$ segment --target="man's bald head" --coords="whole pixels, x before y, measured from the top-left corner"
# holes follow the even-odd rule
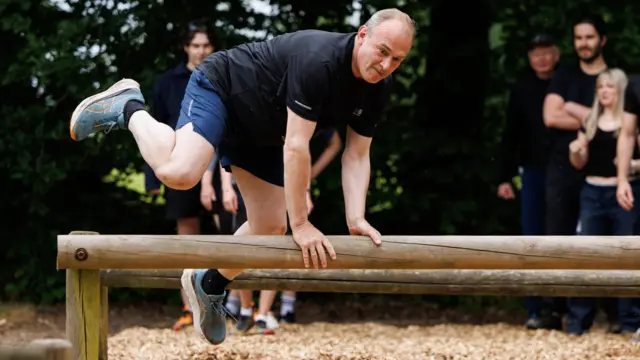
[[[385,9],[374,13],[368,21],[358,29],[354,48],[353,67],[354,75],[370,83],[376,83],[393,73],[410,51],[416,32],[415,22],[405,13],[397,9]]]

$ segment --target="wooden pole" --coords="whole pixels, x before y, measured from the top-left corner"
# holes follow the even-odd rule
[[[382,247],[376,247],[369,238],[360,236],[328,236],[337,253],[337,260],[328,262],[328,269],[569,269],[586,270],[603,269],[626,270],[640,270],[640,238],[636,236],[620,237],[614,236],[383,236]],[[173,235],[58,235],[58,268],[63,269],[172,269],[195,268],[267,269],[304,269],[301,252],[290,236]]]
[[[304,270],[247,270],[240,275],[230,284],[229,289],[247,289],[286,290],[306,292],[329,292],[415,294],[541,296],[640,297],[640,271],[622,271],[608,270],[592,271],[570,270],[328,270],[324,271]],[[180,288],[180,270],[102,270],[101,277],[104,285],[112,287],[167,288],[175,289]]]
[[[72,359],[77,360],[99,360],[106,359],[106,354],[100,354],[100,333],[102,321],[101,298],[101,283],[99,270],[83,269],[66,269],[66,329],[67,337],[72,345]],[[72,232],[69,236],[82,236],[89,232]]]

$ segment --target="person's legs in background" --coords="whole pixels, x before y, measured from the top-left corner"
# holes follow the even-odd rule
[[[560,169],[549,168],[546,173],[545,200],[546,198],[545,225],[546,235],[553,236],[576,236],[579,219],[580,201],[580,195],[584,180],[580,175]],[[567,311],[567,299],[563,297],[553,297],[543,299],[542,315],[543,328],[549,329],[562,330],[563,326],[562,317]]]
[[[640,208],[636,205],[629,211],[624,210],[618,203],[616,197],[616,188],[612,187],[607,193],[605,198],[608,211],[613,221],[613,235],[618,236],[626,236],[639,235],[637,229],[640,222]],[[634,333],[640,330],[640,298],[621,298],[616,300],[618,305],[619,333]],[[640,197],[640,180],[634,180],[630,182],[632,188],[633,194],[636,199]]]
[[[296,296],[296,291],[284,291],[281,296],[281,304],[279,316],[279,321],[284,324],[291,324],[296,322],[295,310]]]
[[[611,233],[611,223],[607,215],[607,210],[603,201],[607,187],[585,183],[582,189],[580,199],[580,223],[581,227],[580,234],[585,236],[594,235],[605,235]],[[566,333],[574,335],[581,335],[590,329],[594,321],[597,311],[597,302],[596,298],[590,297],[568,297],[567,302],[568,310],[566,324]],[[614,201],[615,199],[615,189],[614,191]]]
[[[188,190],[176,190],[166,187],[165,192],[166,203],[165,207],[166,211],[166,218],[176,222],[176,231],[178,235],[197,235],[201,233],[201,225],[199,217],[203,210],[200,200],[200,186],[198,185],[193,188]],[[183,329],[184,327],[192,325],[193,321],[191,310],[188,305],[188,301],[182,289],[181,294],[183,305],[183,313],[173,325],[173,330],[177,331]]]
[[[545,189],[545,175],[544,171],[525,167],[522,172],[521,207],[522,234],[526,236],[544,235]],[[524,326],[530,329],[537,329],[542,327],[541,317],[542,305],[542,298],[538,296],[529,296],[525,298],[525,304],[528,315],[528,319]]]

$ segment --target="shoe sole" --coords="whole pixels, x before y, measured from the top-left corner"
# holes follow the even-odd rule
[[[71,138],[75,141],[78,141],[74,131],[74,126],[77,120],[83,109],[91,103],[119,94],[129,89],[133,89],[134,88],[139,90],[139,84],[135,80],[129,79],[122,79],[110,87],[106,90],[102,92],[89,97],[83,100],[75,109],[71,117],[69,130]]]
[[[189,307],[192,309],[193,321],[193,326],[196,332],[203,340],[207,340],[203,333],[201,329],[201,311],[202,307],[200,303],[196,294],[195,289],[191,280],[194,270],[186,269],[183,273],[181,277],[181,284],[186,296],[189,303]]]

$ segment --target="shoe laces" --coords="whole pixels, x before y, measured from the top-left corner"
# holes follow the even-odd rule
[[[214,314],[218,316],[225,317],[228,315],[235,321],[237,322],[237,320],[229,310],[224,306],[222,297],[216,297],[211,299],[211,309],[213,310]]]
[[[104,134],[109,134],[114,128],[118,126],[117,122],[111,122],[109,123],[108,123],[107,127],[103,130]]]

